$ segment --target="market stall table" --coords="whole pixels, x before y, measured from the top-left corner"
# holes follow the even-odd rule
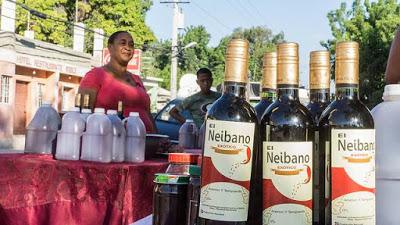
[[[127,225],[147,216],[152,212],[153,173],[164,172],[168,164],[164,161],[146,161],[138,164],[116,163],[105,164],[81,161],[58,161],[47,155],[17,154],[0,154],[0,224],[5,225],[81,225],[120,224]]]

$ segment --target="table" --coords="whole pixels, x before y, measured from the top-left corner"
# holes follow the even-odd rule
[[[153,177],[154,173],[166,171],[167,162],[159,160],[147,161],[138,164],[116,163],[105,164],[92,162],[78,161],[58,161],[47,155],[19,154],[0,154],[0,225],[98,225],[105,224],[115,225],[119,224],[128,225],[151,214],[152,210]]]

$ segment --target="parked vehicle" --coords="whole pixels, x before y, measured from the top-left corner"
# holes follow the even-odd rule
[[[178,141],[179,135],[179,130],[181,126],[181,124],[173,118],[170,116],[169,112],[175,105],[179,104],[182,100],[177,98],[172,100],[157,113],[154,118],[158,131],[159,134],[168,135],[172,141]],[[180,114],[183,116],[187,119],[193,119],[188,111],[184,111]]]

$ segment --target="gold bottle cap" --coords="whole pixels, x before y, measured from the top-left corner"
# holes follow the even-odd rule
[[[329,51],[312,51],[310,54],[310,78],[309,76],[310,89],[329,89],[330,87],[330,55]]]
[[[75,98],[75,105],[76,107],[80,107],[81,105],[81,95],[82,94],[78,93]]]
[[[359,45],[357,42],[347,41],[343,41],[345,42],[340,42],[336,44],[336,55],[335,74],[335,78],[336,84],[357,84],[358,86],[359,80]]]
[[[232,39],[227,46],[225,62],[225,81],[237,82],[246,83],[248,82],[248,70],[249,48],[249,41],[242,39]]]
[[[288,85],[299,85],[299,53],[298,55],[299,45],[296,43],[282,43],[277,46],[278,51],[277,62],[277,85],[283,84]]]
[[[90,96],[89,94],[85,94],[84,97],[83,107],[85,108],[89,108],[89,104]]]
[[[275,89],[276,89],[277,77],[277,53],[275,52],[269,52],[264,54],[263,63],[263,71],[262,88]]]

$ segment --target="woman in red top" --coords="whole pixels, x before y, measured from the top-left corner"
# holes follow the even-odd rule
[[[118,105],[118,101],[122,101],[124,106],[124,117],[128,116],[130,112],[138,112],[146,127],[147,133],[153,133],[156,129],[155,125],[150,113],[150,99],[139,76],[132,74],[127,71],[128,62],[132,59],[134,52],[134,42],[132,37],[127,31],[119,31],[112,34],[108,40],[108,47],[110,54],[110,62],[102,67],[94,68],[87,73],[81,81],[79,91],[82,95],[86,94],[90,94],[90,105],[92,109],[94,108],[117,109]]]

